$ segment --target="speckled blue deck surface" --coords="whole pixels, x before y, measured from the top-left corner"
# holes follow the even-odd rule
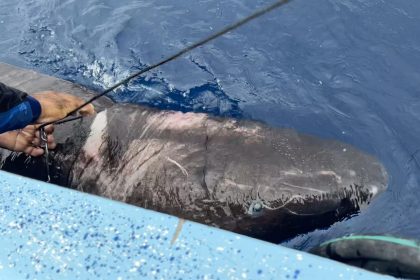
[[[384,277],[304,253],[191,222],[184,222],[178,218],[44,183],[0,172],[0,279],[175,279],[383,279]]]

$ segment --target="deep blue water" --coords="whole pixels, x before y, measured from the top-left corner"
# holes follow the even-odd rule
[[[324,0],[312,1],[295,0],[291,4],[150,73],[112,96],[116,100],[186,111],[200,111],[214,114],[261,120],[272,126],[293,128],[299,131],[347,142],[378,157],[385,165],[390,175],[390,188],[363,213],[325,229],[299,236],[283,244],[300,249],[307,249],[329,239],[352,233],[394,234],[407,237],[420,238],[420,0]],[[153,63],[194,41],[251,12],[270,1],[216,0],[175,1],[163,0],[2,0],[0,4],[0,60],[73,81],[95,89],[102,89],[121,79],[131,72]]]

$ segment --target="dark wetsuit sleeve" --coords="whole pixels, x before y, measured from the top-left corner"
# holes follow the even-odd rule
[[[19,104],[23,102],[24,100],[28,95],[28,94],[17,89],[13,88],[7,86],[2,83],[0,83],[0,113],[6,112],[7,111]]]
[[[33,122],[37,120],[40,115],[41,111],[41,107],[38,101],[31,97],[26,93],[16,89],[12,88],[0,83],[0,134],[8,131],[22,128]]]

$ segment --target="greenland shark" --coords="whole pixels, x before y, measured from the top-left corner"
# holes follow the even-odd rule
[[[379,194],[387,188],[388,176],[382,164],[374,157],[348,144],[299,133],[291,129],[269,127],[261,122],[216,117],[201,113],[186,113],[157,109],[131,104],[114,104],[104,101],[96,106],[102,110],[95,116],[57,126],[55,132],[57,147],[50,155],[49,161],[52,183],[161,212],[272,242],[278,242],[296,235],[326,226],[361,211]],[[0,63],[0,81],[29,92],[34,89],[63,90],[86,98],[90,95],[86,90],[68,82]],[[42,180],[47,177],[44,158],[31,158],[2,150],[0,166],[4,170]],[[15,75],[4,74],[13,70]]]

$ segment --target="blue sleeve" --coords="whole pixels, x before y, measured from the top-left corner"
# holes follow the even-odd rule
[[[27,96],[22,103],[20,103],[6,111],[0,113],[0,134],[9,131],[23,128],[28,125],[35,122],[39,117],[41,113],[41,107],[38,101],[32,97]]]

